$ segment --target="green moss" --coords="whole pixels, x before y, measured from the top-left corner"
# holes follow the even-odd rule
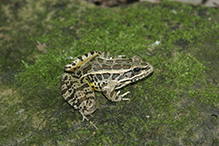
[[[35,144],[45,145],[50,144],[73,145],[160,145],[189,145],[194,144],[197,140],[195,136],[197,127],[206,119],[202,113],[218,107],[218,84],[205,82],[207,77],[212,71],[212,66],[198,53],[203,52],[214,58],[218,57],[218,20],[217,16],[218,10],[211,8],[198,7],[191,5],[169,2],[163,2],[159,4],[137,3],[131,5],[107,9],[96,7],[91,8],[82,4],[73,5],[69,0],[64,3],[56,2],[47,9],[43,2],[36,2],[41,7],[34,7],[35,13],[29,15],[30,22],[23,16],[24,8],[33,8],[33,2],[27,2],[22,9],[18,10],[19,14],[15,17],[15,12],[7,13],[7,17],[0,17],[6,21],[9,16],[16,21],[12,23],[5,23],[5,25],[18,26],[11,31],[8,37],[16,38],[7,42],[5,36],[0,45],[13,52],[13,48],[22,48],[8,59],[9,63],[16,62],[13,67],[16,71],[13,89],[17,92],[9,96],[2,96],[1,111],[4,115],[0,119],[5,124],[1,128],[5,134],[0,137],[1,144],[21,143],[26,145]],[[82,116],[70,107],[62,98],[60,87],[60,80],[64,65],[71,61],[75,57],[94,50],[103,51],[108,51],[112,54],[120,54],[128,56],[138,55],[154,66],[154,74],[145,79],[124,88],[121,92],[131,91],[130,102],[111,103],[102,94],[97,94],[98,110],[90,118],[100,130],[96,130],[87,122],[81,122]],[[41,52],[35,48],[38,40],[41,44],[46,43],[45,49]],[[116,107],[100,108],[102,105],[116,105]],[[2,70],[5,75],[10,68]],[[160,45],[154,46],[156,41],[160,41]],[[17,43],[20,37],[24,43]],[[2,63],[8,62],[1,58]],[[0,66],[6,68],[7,64]],[[216,78],[216,74],[211,77]],[[19,113],[21,109],[25,110]],[[13,131],[13,137],[10,136]]]

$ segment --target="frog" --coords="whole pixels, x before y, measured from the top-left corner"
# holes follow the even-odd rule
[[[129,59],[124,55],[120,55],[112,56],[108,51],[104,52],[98,51],[92,51],[80,56],[68,64],[64,66],[65,73],[63,73],[61,78],[62,94],[64,99],[82,115],[82,121],[86,120],[89,121],[87,116],[92,114],[96,109],[95,107],[96,103],[95,91],[100,91],[109,100],[113,102],[130,101],[130,98],[123,98],[129,94],[130,94],[130,90],[120,95],[120,89],[127,85],[142,79],[150,75],[154,70],[152,65],[145,61],[142,61],[141,57],[135,55]]]

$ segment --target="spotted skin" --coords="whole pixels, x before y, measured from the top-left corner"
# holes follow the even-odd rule
[[[82,121],[85,119],[88,120],[87,116],[92,114],[96,110],[95,106],[96,104],[95,91],[99,91],[103,93],[108,99],[114,102],[117,102],[131,99],[123,97],[130,93],[130,91],[122,94],[120,94],[120,91],[116,92],[115,90],[117,90],[133,82],[137,81],[150,75],[153,71],[153,67],[148,63],[144,61],[138,56],[134,56],[131,58],[127,58],[123,55],[119,56],[111,56],[109,52],[101,52],[96,51],[92,52],[89,52],[79,57],[70,63],[65,66],[65,72],[62,76],[62,94],[65,100],[73,107],[80,112],[83,118]]]

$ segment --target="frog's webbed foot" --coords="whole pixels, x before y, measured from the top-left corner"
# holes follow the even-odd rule
[[[81,113],[82,117],[82,122],[85,120],[89,121],[89,120],[85,115]]]
[[[82,122],[85,120],[89,121],[92,126],[96,129],[99,129],[95,126],[97,125],[94,125],[92,121],[91,121],[82,113],[81,112],[82,118]],[[92,116],[91,114],[90,116]]]

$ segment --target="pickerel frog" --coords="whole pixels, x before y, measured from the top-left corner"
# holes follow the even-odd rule
[[[65,100],[72,106],[80,112],[83,118],[82,122],[85,118],[88,122],[87,116],[92,114],[95,110],[95,106],[96,100],[95,96],[94,91],[100,91],[110,100],[114,102],[118,102],[124,100],[131,100],[128,98],[122,98],[131,92],[129,91],[123,94],[120,94],[120,91],[116,92],[115,91],[131,83],[146,77],[153,72],[153,67],[149,63],[145,62],[138,56],[134,56],[131,58],[125,58],[125,56],[111,56],[109,52],[100,52],[96,51],[94,52],[89,52],[79,57],[70,63],[65,66],[65,72],[62,76],[62,94]]]

